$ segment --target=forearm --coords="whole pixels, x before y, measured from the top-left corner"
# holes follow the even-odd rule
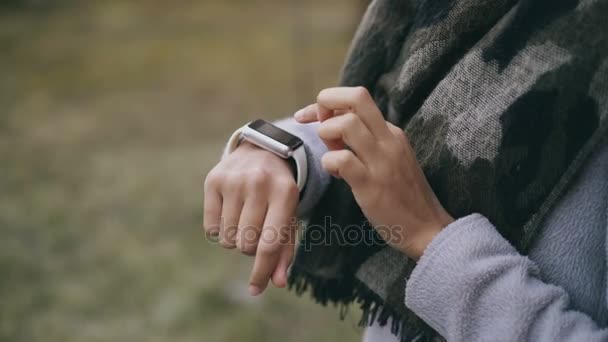
[[[489,221],[479,215],[471,215],[452,223],[431,242],[409,280],[406,292],[406,305],[450,341],[608,341],[608,331],[602,329],[587,315],[570,309],[568,295],[564,289],[540,281],[538,267],[526,257],[519,254],[494,228]]]

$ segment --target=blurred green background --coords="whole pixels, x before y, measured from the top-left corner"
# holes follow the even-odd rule
[[[0,1],[0,298],[0,341],[337,341],[358,341],[361,333],[356,310],[340,323],[336,307],[323,308],[284,290],[272,289],[260,298],[250,298],[246,291],[252,259],[207,243],[201,233],[203,176],[214,164],[229,133],[243,122],[257,117],[276,118],[288,115],[313,100],[319,89],[334,85],[356,24],[362,12],[361,1],[204,0],[200,1],[32,1]]]

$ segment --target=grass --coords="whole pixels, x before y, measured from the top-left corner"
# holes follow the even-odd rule
[[[206,243],[200,231],[203,175],[215,164],[226,137],[237,125],[256,117],[279,118],[312,100],[317,90],[334,84],[357,18],[357,9],[347,0],[327,2],[236,1],[100,1],[66,2],[57,6],[2,8],[0,14],[0,161],[0,326],[0,341],[312,341],[359,340],[356,312],[340,323],[337,309],[320,307],[285,290],[272,289],[261,298],[248,298],[246,291],[251,259]]]

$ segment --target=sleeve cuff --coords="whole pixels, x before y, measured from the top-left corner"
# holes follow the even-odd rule
[[[292,118],[287,118],[274,122],[274,124],[290,133],[295,135],[303,140],[307,158],[308,174],[306,184],[301,194],[297,212],[299,218],[306,218],[310,213],[321,197],[328,186],[331,176],[322,168],[321,163],[322,156],[327,152],[327,148],[317,134],[318,123],[304,124],[300,124]]]
[[[475,265],[476,261],[491,251],[505,255],[519,254],[495,229],[493,225],[483,216],[479,214],[472,214],[457,220],[449,225],[433,239],[424,252],[407,283],[405,300],[406,305],[443,336],[447,331],[446,322],[450,322],[458,307],[457,301],[468,294],[468,289],[472,288],[468,282],[477,280],[469,271],[471,267],[476,269],[481,265]],[[453,308],[445,303],[454,303]]]

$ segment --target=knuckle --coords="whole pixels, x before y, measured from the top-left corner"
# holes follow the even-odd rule
[[[221,246],[226,249],[234,249],[236,246],[234,242],[227,241],[226,239],[221,239],[219,242],[220,246]]]
[[[268,184],[268,180],[270,179],[268,172],[263,169],[259,168],[256,168],[247,173],[247,178],[250,187],[257,190],[263,189]]]
[[[235,172],[225,173],[222,177],[222,188],[229,191],[237,191],[241,189],[245,184],[247,177],[243,177],[240,171]]]
[[[252,256],[256,254],[257,244],[255,243],[242,243],[239,247],[239,251],[243,254],[248,256]]]
[[[352,129],[357,128],[359,119],[359,117],[353,113],[347,113],[345,114],[344,115],[344,126],[348,129]]]
[[[397,132],[397,131],[401,131],[401,129],[395,125],[387,121],[386,124],[390,131],[394,134],[398,133]]]
[[[240,253],[246,256],[255,256],[256,254],[256,253],[255,249],[250,249],[252,250],[247,249],[249,250],[243,250],[239,251],[242,252]]]
[[[328,126],[329,122],[324,122],[320,124],[319,124],[317,128],[317,132],[320,138],[323,139],[327,139],[331,137],[330,131],[331,133],[331,128],[332,127]]]
[[[394,136],[401,141],[405,141],[407,138],[404,131],[401,128],[391,124],[389,124],[389,128]]]
[[[272,258],[278,255],[279,249],[279,244],[277,243],[274,243],[270,244],[265,244],[258,246],[258,249],[257,254],[262,257],[265,258]]]
[[[239,180],[242,179],[241,172],[237,170],[231,170],[223,173],[222,176],[221,175],[223,181],[229,183],[234,183]]]
[[[328,153],[326,153],[322,156],[321,161],[321,163],[322,167],[326,169],[328,168],[332,169],[334,165],[333,166],[334,159],[332,155]]]
[[[353,94],[355,101],[360,102],[366,101],[367,100],[371,97],[368,90],[364,87],[362,86],[358,86],[353,89]]]
[[[208,172],[204,180],[204,187],[205,191],[212,188],[216,187],[221,181],[221,174],[217,172],[215,168]]]
[[[259,238],[258,227],[249,225],[245,226],[239,226],[239,237],[238,242],[240,247],[244,247],[250,245],[257,245]]]
[[[325,97],[325,96],[327,92],[326,90],[321,90],[318,94],[316,100],[317,103],[322,103],[324,101]]]
[[[337,164],[340,166],[347,166],[351,164],[352,163],[354,159],[354,155],[349,151],[345,151],[344,153],[340,153],[337,157]]]

